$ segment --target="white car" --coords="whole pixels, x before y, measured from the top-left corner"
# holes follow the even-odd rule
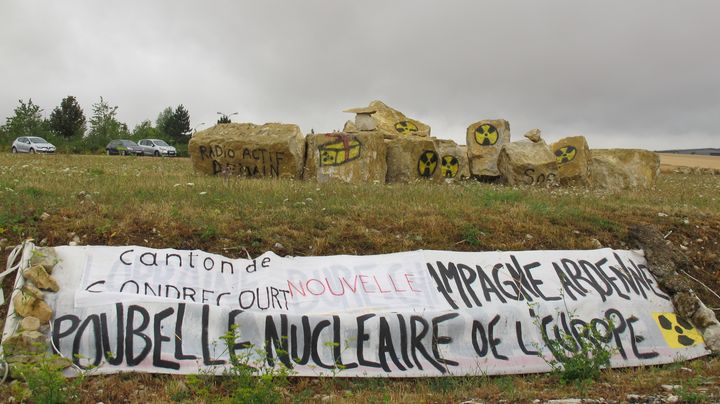
[[[171,146],[164,141],[160,139],[143,139],[138,142],[138,145],[143,149],[143,155],[160,156],[176,156],[177,152],[175,147]]]
[[[11,153],[53,153],[56,151],[56,147],[42,138],[31,136],[26,137],[20,137],[16,138],[11,147]]]

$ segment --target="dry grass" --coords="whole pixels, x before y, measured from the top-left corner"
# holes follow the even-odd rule
[[[681,245],[696,267],[693,274],[714,290],[720,290],[720,176],[663,174],[654,189],[611,193],[581,189],[508,187],[472,182],[444,185],[421,183],[405,185],[355,185],[210,177],[193,173],[189,160],[96,156],[28,156],[0,154],[0,236],[13,244],[31,236],[40,244],[62,245],[79,236],[81,244],[118,245],[136,244],[152,247],[197,248],[230,256],[258,255],[269,249],[283,255],[370,254],[421,249],[476,251],[490,250],[591,249],[601,245],[628,249],[627,230],[632,224],[653,224],[674,244]],[[397,380],[294,379],[285,392],[287,401],[316,401],[327,395],[334,401],[455,402],[471,399],[524,401],[536,398],[585,397],[624,399],[627,393],[660,394],[660,384],[688,384],[718,398],[719,359],[705,359],[691,362],[692,372],[678,370],[680,366],[605,371],[600,381],[582,391],[573,386],[559,386],[553,375]],[[170,401],[174,398],[202,401],[196,391],[182,394],[185,378],[147,375],[120,375],[89,378],[83,385],[83,401]],[[227,391],[223,381],[207,381],[214,401]],[[710,307],[720,307],[720,301],[698,284],[697,289]],[[10,387],[0,385],[0,398],[9,397]],[[3,286],[9,293],[10,279]],[[4,268],[5,252],[0,259]]]

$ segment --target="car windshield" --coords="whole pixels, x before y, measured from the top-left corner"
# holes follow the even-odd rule
[[[137,146],[137,145],[134,141],[128,140],[121,140],[120,143],[125,146]]]
[[[165,141],[161,140],[154,140],[155,145],[160,146],[170,146]]]
[[[46,143],[48,142],[44,139],[39,137],[28,137],[28,138],[31,142],[32,143]]]

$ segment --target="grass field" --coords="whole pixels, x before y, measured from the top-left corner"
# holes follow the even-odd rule
[[[663,174],[654,189],[613,193],[582,189],[509,187],[471,182],[442,185],[423,183],[400,185],[319,184],[312,182],[210,177],[193,172],[189,159],[174,159],[65,155],[37,156],[0,154],[0,238],[13,245],[29,237],[39,244],[64,245],[74,240],[80,244],[123,245],[201,249],[234,257],[260,254],[268,249],[282,255],[372,254],[422,249],[471,251],[559,249],[628,248],[627,228],[638,223],[656,226],[673,243],[681,247],[695,265],[692,275],[713,290],[720,290],[720,176]],[[292,379],[281,390],[284,401],[349,401],[458,402],[471,399],[522,401],[569,397],[625,399],[627,394],[663,395],[662,384],[681,384],[685,401],[720,400],[720,359],[707,358],[687,363],[657,367],[604,371],[599,381],[582,387],[559,384],[555,375],[396,380]],[[211,379],[127,374],[88,378],[79,386],[80,401],[216,401],[228,392],[224,379]],[[696,289],[709,307],[720,308],[720,300],[698,283]],[[0,385],[0,400],[22,395],[20,385]],[[12,280],[6,278],[3,288],[9,294]],[[7,308],[0,306],[0,326]],[[7,250],[0,257],[2,269],[7,258]]]

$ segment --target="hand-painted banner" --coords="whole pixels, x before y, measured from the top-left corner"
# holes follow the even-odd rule
[[[401,377],[545,372],[551,370],[548,361],[570,355],[582,344],[603,344],[613,351],[612,367],[660,364],[709,354],[699,334],[690,324],[674,316],[672,304],[649,272],[642,252],[605,249],[585,251],[469,252],[421,251],[369,256],[280,257],[270,252],[254,259],[233,259],[200,251],[101,246],[97,247],[55,247],[59,262],[52,273],[60,285],[60,292],[47,294],[46,300],[54,310],[50,339],[55,350],[81,367],[97,366],[96,373],[127,371],[171,373],[223,372],[229,365],[229,356],[246,358],[252,366],[286,366],[296,375],[382,376]]]

